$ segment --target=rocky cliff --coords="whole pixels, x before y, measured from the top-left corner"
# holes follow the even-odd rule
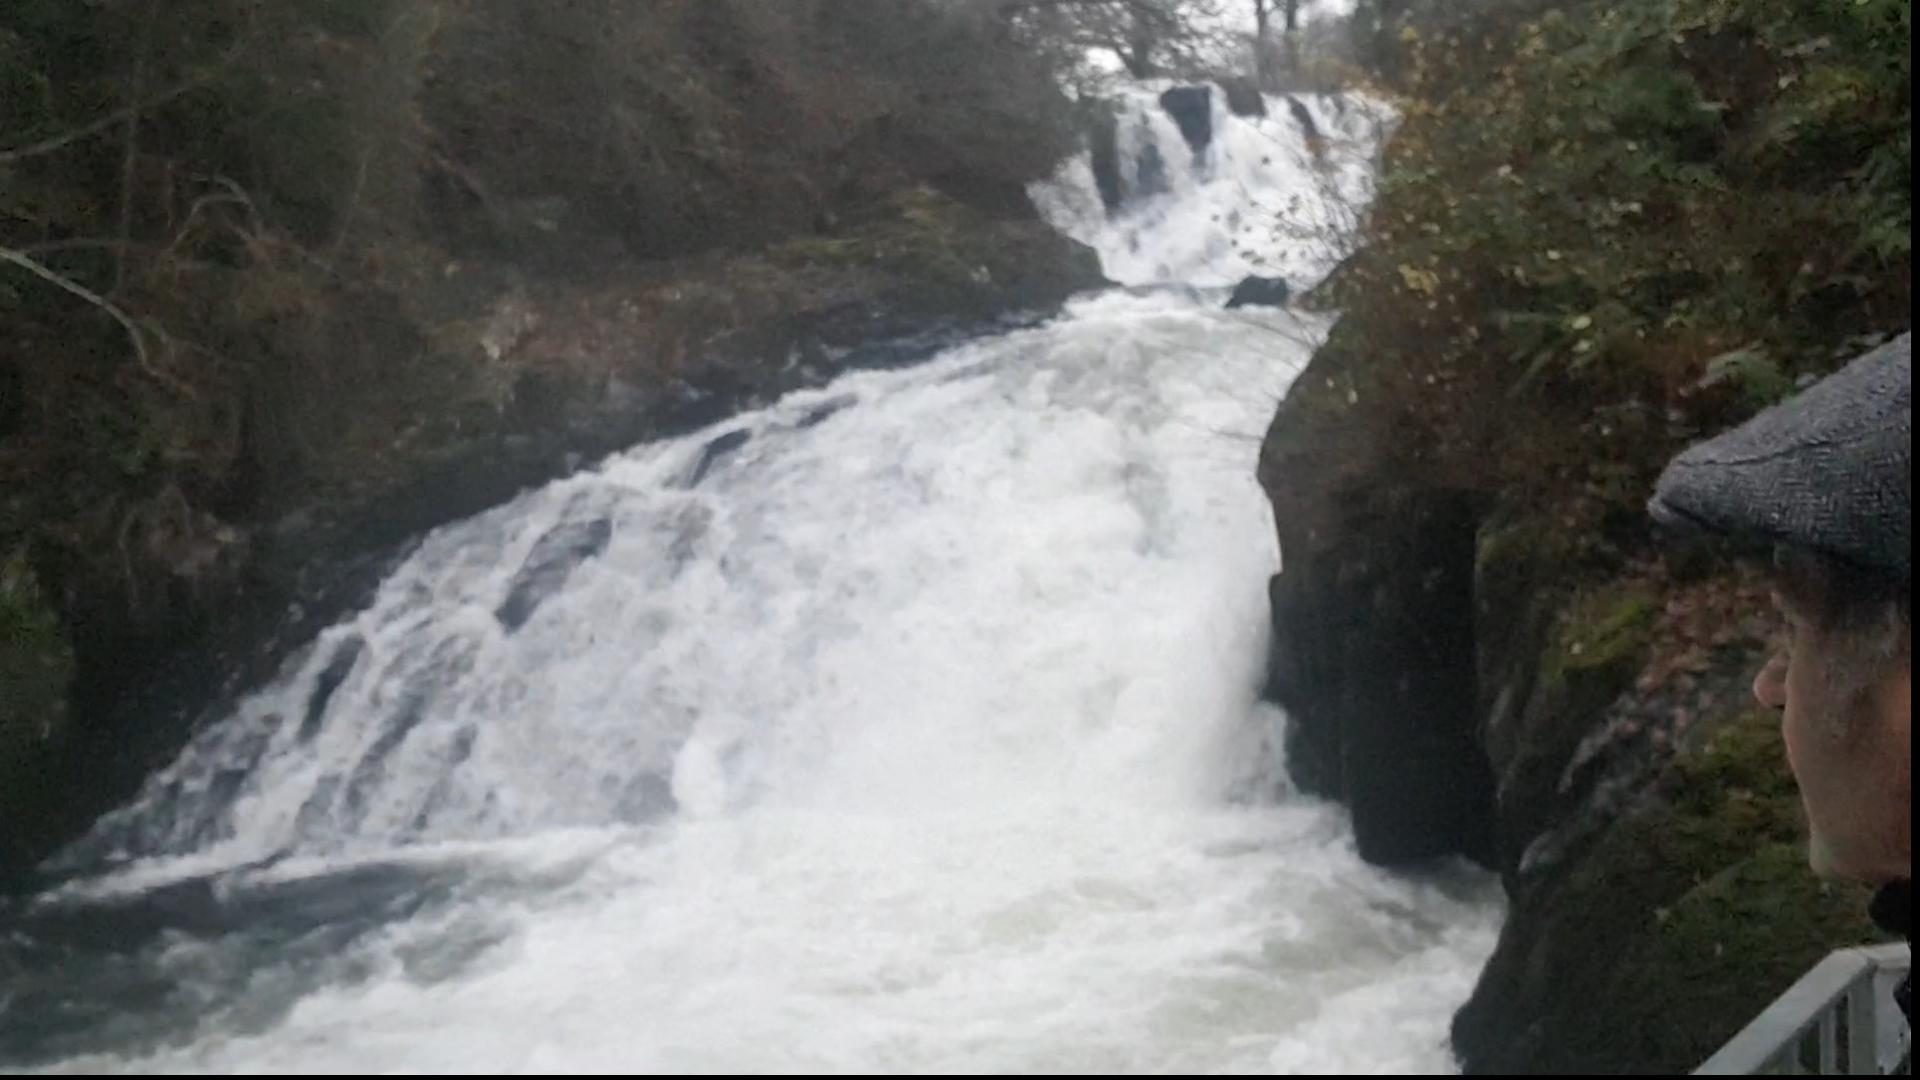
[[[1288,764],[1299,785],[1348,805],[1364,856],[1401,867],[1437,857],[1468,856],[1500,872],[1512,906],[1498,949],[1455,1027],[1455,1045],[1468,1072],[1675,1072],[1695,1066],[1829,949],[1871,938],[1862,891],[1819,883],[1806,870],[1798,805],[1772,717],[1753,706],[1746,687],[1775,636],[1763,580],[1710,547],[1644,548],[1631,559],[1596,552],[1590,531],[1544,505],[1521,505],[1444,468],[1432,447],[1398,440],[1394,400],[1336,333],[1288,394],[1263,447],[1261,475],[1277,520],[1285,570],[1271,582],[1274,640],[1269,693],[1289,711]]]

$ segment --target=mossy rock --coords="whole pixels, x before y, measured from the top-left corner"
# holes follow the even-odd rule
[[[1551,682],[1565,684],[1575,680],[1593,679],[1617,686],[1638,668],[1650,643],[1659,611],[1657,599],[1649,590],[1629,585],[1587,594],[1575,601],[1564,618],[1562,634],[1544,658],[1543,675]]]
[[[1879,939],[1865,914],[1867,892],[1857,887],[1819,881],[1807,866],[1797,794],[1771,716],[1753,710],[1724,719],[1703,748],[1677,756],[1657,785],[1657,798],[1614,825],[1557,880],[1541,885],[1514,913],[1504,944],[1454,1028],[1456,1044],[1471,1072],[1677,1073],[1692,1070],[1829,951]]]
[[[1561,565],[1538,563],[1524,551],[1526,544],[1554,545],[1555,532],[1521,526],[1493,544],[1509,548],[1508,554],[1490,553],[1484,534],[1479,546],[1476,629],[1481,696],[1482,744],[1500,784],[1499,864],[1508,874],[1520,871],[1534,842],[1560,824],[1579,796],[1568,794],[1567,767],[1581,746],[1607,725],[1607,711],[1628,691],[1650,652],[1660,610],[1656,596],[1637,581],[1617,581],[1575,592]],[[1492,559],[1518,559],[1504,577]]]
[[[1475,541],[1474,592],[1477,609],[1477,644],[1483,690],[1494,692],[1507,685],[1523,694],[1529,692],[1540,665],[1541,639],[1576,585],[1566,574],[1572,543],[1556,523],[1543,516],[1497,511],[1481,524]],[[1524,698],[1507,703],[1508,712],[1524,706]],[[1482,703],[1491,709],[1492,699]]]
[[[792,239],[779,245],[770,253],[776,261],[813,266],[831,266],[835,267],[868,265],[877,261],[877,253],[868,238],[859,236],[805,236]]]
[[[1609,1011],[1607,1053],[1624,1055],[1617,1064],[1668,1071],[1690,1069],[1713,1052],[1830,950],[1875,939],[1877,932],[1865,917],[1867,893],[1861,888],[1818,881],[1807,864],[1799,800],[1771,717],[1754,711],[1728,724],[1699,753],[1678,758],[1663,785],[1671,791],[1671,807],[1634,821],[1585,864],[1583,887],[1597,904],[1608,891],[1623,900],[1639,893],[1655,903],[1627,903],[1637,924],[1603,982],[1600,999]],[[1643,852],[1642,873],[1633,873],[1608,855],[1629,844]]]
[[[774,246],[769,253],[777,264],[837,268],[879,267],[902,261],[954,256],[984,222],[982,215],[931,189],[917,188],[895,194],[874,213],[841,232],[794,237]]]
[[[1565,547],[1556,531],[1538,518],[1521,518],[1485,524],[1481,529],[1476,549],[1476,575],[1479,580],[1531,577],[1531,572],[1558,561]]]
[[[941,308],[957,304],[964,310],[982,306],[1003,307],[1008,296],[1031,296],[1034,306],[1051,305],[1076,289],[1095,286],[1103,282],[1096,255],[1088,248],[1059,236],[1037,221],[999,219],[930,188],[918,187],[896,193],[873,215],[834,234],[792,237],[768,251],[773,265],[794,270],[870,273],[899,306]]]

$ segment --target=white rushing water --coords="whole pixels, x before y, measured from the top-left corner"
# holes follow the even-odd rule
[[[58,1071],[1167,1071],[1396,1072],[1450,1069],[1445,1027],[1491,946],[1499,915],[1490,883],[1466,871],[1397,878],[1362,865],[1338,810],[1288,794],[1278,772],[1277,714],[1256,701],[1266,647],[1265,581],[1276,565],[1269,511],[1251,475],[1259,433],[1323,324],[1281,309],[1221,310],[1219,292],[1136,291],[1084,298],[1049,325],[968,343],[911,370],[854,374],[696,435],[645,446],[427,538],[364,611],[331,628],[272,685],[207,732],[81,848],[122,868],[41,901],[0,961],[17,969],[0,998],[0,1057]],[[1195,257],[1170,205],[1146,205],[1099,228],[1161,246],[1155,269]],[[1070,174],[1051,193],[1056,211],[1079,197]],[[1223,160],[1200,160],[1191,191]]]
[[[1124,203],[1112,214],[1102,202],[1090,154],[1068,160],[1051,183],[1034,188],[1035,201],[1049,222],[1099,252],[1107,277],[1130,285],[1169,283],[1228,287],[1248,275],[1279,276],[1297,285],[1314,283],[1350,252],[1347,245],[1372,194],[1375,157],[1394,116],[1385,105],[1357,95],[1270,95],[1264,118],[1232,115],[1222,93],[1209,95],[1211,138],[1196,151],[1157,100],[1169,83],[1127,89],[1119,97],[1115,128],[1115,168]]]

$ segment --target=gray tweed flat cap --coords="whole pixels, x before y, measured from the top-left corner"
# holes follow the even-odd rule
[[[1910,583],[1911,541],[1911,337],[1907,334],[1852,361],[1845,368],[1737,428],[1689,448],[1670,463],[1659,480],[1649,508],[1657,521],[1670,526],[1690,526],[1743,539],[1795,544]]]

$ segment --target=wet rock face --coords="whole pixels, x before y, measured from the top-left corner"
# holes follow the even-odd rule
[[[542,602],[560,588],[579,565],[604,551],[612,535],[612,521],[600,519],[567,522],[557,526],[541,537],[523,563],[496,615],[504,628],[511,632],[525,624]]]
[[[1290,112],[1306,137],[1310,139],[1319,139],[1323,137],[1311,113],[1302,102],[1296,98],[1289,96],[1286,100]]]
[[[1166,194],[1171,190],[1168,179],[1166,162],[1156,144],[1149,142],[1142,146],[1135,161],[1135,179],[1133,190],[1136,197],[1145,198]]]
[[[1366,362],[1337,329],[1291,386],[1260,448],[1259,478],[1273,509],[1284,570],[1270,584],[1273,629],[1267,693],[1289,714],[1287,768],[1300,787],[1349,805],[1362,857],[1389,866],[1456,854],[1490,862],[1495,832],[1494,778],[1479,737],[1474,593],[1476,538],[1485,509],[1480,493],[1439,484],[1394,465],[1393,451],[1407,440]]]
[[[1126,187],[1119,158],[1117,118],[1110,112],[1102,112],[1093,125],[1089,135],[1090,164],[1103,205],[1109,215],[1116,213],[1125,201]]]
[[[1310,791],[1342,800],[1351,808],[1360,852],[1367,860],[1388,866],[1457,854],[1484,861],[1492,855],[1493,779],[1475,735],[1472,612],[1473,508],[1457,494],[1435,493],[1410,501],[1391,521],[1328,550],[1292,552],[1285,572],[1271,583],[1276,650],[1268,692],[1289,711],[1288,763],[1295,780]]]

